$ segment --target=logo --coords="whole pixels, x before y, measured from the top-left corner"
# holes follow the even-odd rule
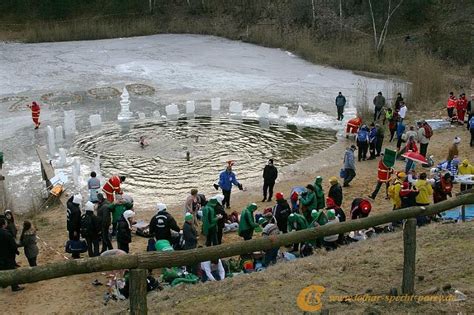
[[[315,285],[310,285],[310,286],[303,288],[299,293],[296,300],[297,304],[300,309],[304,311],[311,312],[319,311],[322,307],[321,294],[325,292],[325,288],[321,286]]]

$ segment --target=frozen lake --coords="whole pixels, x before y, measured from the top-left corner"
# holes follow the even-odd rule
[[[333,133],[318,132],[320,136],[311,136],[317,146],[315,153],[333,141],[324,141],[324,137],[334,138],[334,134],[344,123],[335,121],[334,97],[341,90],[349,102],[346,111],[346,117],[353,115],[357,104],[366,96],[370,99],[380,90],[390,97],[396,90],[394,81],[367,78],[345,71],[311,64],[288,52],[210,36],[184,35],[158,35],[144,37],[90,41],[32,44],[0,43],[0,77],[1,149],[5,152],[7,184],[12,197],[10,206],[19,211],[24,210],[40,194],[42,187],[38,163],[33,151],[36,145],[46,145],[46,125],[55,127],[63,124],[65,110],[75,109],[78,134],[57,145],[70,151],[69,161],[72,156],[82,156],[84,181],[90,169],[95,154],[107,155],[107,149],[94,142],[94,147],[101,148],[89,153],[74,141],[86,138],[94,134],[90,132],[89,115],[100,114],[105,125],[112,129],[120,109],[119,96],[123,87],[127,86],[130,93],[130,111],[151,121],[158,110],[164,116],[166,104],[176,103],[183,117],[186,101],[194,99],[196,117],[211,117],[210,98],[221,97],[221,117],[227,118],[229,103],[236,100],[243,103],[242,117],[257,121],[259,103],[270,103],[269,122],[263,122],[263,137],[270,139],[279,133],[286,134],[288,130],[280,131],[282,125],[299,126],[289,130],[297,135],[308,134],[302,127],[330,129]],[[35,99],[42,104],[41,128],[34,132],[29,112],[25,105]],[[244,186],[252,186],[252,180],[260,177],[254,165],[251,173],[244,169],[237,170],[248,182]],[[185,197],[180,190],[179,196],[169,194],[163,197],[165,202],[182,201]],[[278,106],[287,106],[290,117],[280,120],[277,114]],[[132,141],[109,145],[114,155],[121,146],[130,150]],[[166,159],[183,159],[183,151],[173,153],[166,152]],[[307,118],[294,117],[300,104],[307,113]],[[262,151],[260,160],[264,161],[266,152],[277,152],[269,145]],[[210,169],[223,168],[221,156]],[[174,128],[164,127],[171,139],[182,139],[168,131]],[[192,144],[185,140],[178,148],[188,147],[193,151]],[[251,124],[254,135],[259,135],[258,124]],[[219,136],[211,140],[219,146]],[[193,149],[200,153],[206,148],[198,147]],[[284,165],[291,163],[294,159],[286,159]],[[140,183],[139,175],[133,182]],[[137,202],[149,203],[139,198]],[[279,128],[267,128],[273,125]]]

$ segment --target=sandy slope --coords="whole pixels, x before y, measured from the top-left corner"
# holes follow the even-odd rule
[[[251,275],[252,283],[246,282],[247,276],[235,279],[227,287],[226,283],[177,289],[173,291],[160,293],[155,299],[160,302],[153,307],[162,311],[176,304],[172,310],[197,313],[208,309],[217,312],[225,311],[224,301],[231,301],[237,289],[247,285],[237,292],[240,298],[234,302],[229,302],[231,310],[237,311],[239,306],[248,311],[256,311],[255,306],[265,302],[265,311],[295,312],[294,298],[298,290],[309,284],[317,283],[326,285],[330,293],[343,293],[350,294],[363,293],[366,288],[371,288],[375,294],[383,294],[391,287],[399,285],[399,273],[401,254],[400,235],[394,234],[379,239],[376,243],[369,242],[329,254],[323,253],[288,266],[278,265],[271,270],[281,272],[274,276],[269,272]],[[96,278],[105,283],[105,275],[94,274],[59,279],[26,285],[26,289],[19,293],[13,293],[8,289],[0,289],[0,305],[14,313],[71,313],[96,311],[102,313],[124,309],[126,303],[104,307],[101,302],[105,287],[95,287],[90,284]],[[419,288],[442,284],[449,280],[461,290],[473,290],[467,283],[474,283],[471,272],[460,267],[468,265],[466,253],[472,252],[472,233],[458,232],[456,227],[443,229],[429,227],[420,233],[427,241],[418,249],[429,248],[423,255],[419,269],[426,279]],[[343,140],[325,151],[305,160],[276,185],[276,191],[283,191],[287,196],[292,186],[310,184],[318,174],[326,178],[338,174],[344,148],[351,142]],[[64,209],[54,209],[37,216],[34,220],[39,230],[38,234],[49,246],[40,242],[39,264],[63,260],[63,244],[67,238]],[[452,139],[457,134],[463,138],[460,150],[461,159],[468,157],[474,160],[474,154],[467,141],[468,133],[465,128],[457,127],[442,131],[436,131],[428,150],[438,160],[444,159]],[[344,208],[347,214],[351,200],[358,196],[365,196],[371,192],[376,182],[377,161],[358,163],[357,177],[352,187],[344,190]],[[235,194],[232,201],[233,209],[239,210],[248,202],[261,200],[260,191],[253,190]],[[374,212],[389,211],[392,206],[383,197],[383,189],[374,203]],[[132,253],[145,250],[144,238],[135,237],[131,247]],[[357,268],[348,268],[341,277],[335,277],[341,270],[342,265],[348,267],[354,256],[364,254],[365,259],[356,259]],[[172,208],[179,222],[183,220],[181,205]],[[138,218],[148,220],[154,211],[138,212]],[[361,311],[363,306],[348,306],[344,311]],[[28,264],[22,254],[17,260],[23,267]],[[225,243],[237,238],[235,234],[226,236]],[[458,311],[461,304],[443,310]],[[410,311],[428,310],[422,305]],[[458,273],[446,274],[447,270],[458,270]],[[460,239],[467,241],[456,243],[457,247],[451,246]],[[343,306],[334,306],[336,310],[343,310]],[[392,248],[387,245],[396,239]],[[324,183],[327,192],[328,186],[327,179]],[[259,204],[262,208],[271,203]],[[197,302],[189,305],[186,300]],[[401,170],[403,163],[396,166]],[[376,280],[366,282],[371,277]],[[201,305],[197,300],[206,302]],[[351,270],[358,270],[352,275]]]

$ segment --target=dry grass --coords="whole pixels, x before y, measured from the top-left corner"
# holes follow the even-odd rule
[[[310,257],[291,262],[278,264],[263,272],[240,276],[220,282],[179,287],[149,294],[148,302],[151,313],[285,313],[300,313],[295,301],[298,291],[309,285],[315,284],[324,286],[326,290],[322,298],[323,308],[328,309],[330,313],[347,313],[360,314],[370,308],[374,311],[396,313],[432,313],[437,312],[462,313],[472,313],[474,309],[474,301],[472,297],[474,293],[474,275],[468,253],[474,252],[474,222],[465,224],[433,225],[417,230],[417,240],[416,293],[420,294],[432,287],[442,287],[448,283],[468,296],[468,300],[464,302],[437,303],[433,302],[393,303],[383,302],[369,303],[357,302],[347,303],[329,302],[328,295],[353,295],[358,294],[387,295],[391,288],[397,288],[400,293],[403,253],[401,232],[386,234],[371,240],[350,245],[341,250],[330,252],[321,251]],[[451,294],[453,289],[445,292],[441,290],[437,294]]]

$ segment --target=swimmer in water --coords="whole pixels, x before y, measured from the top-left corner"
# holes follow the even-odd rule
[[[146,146],[148,145],[148,143],[145,138],[145,136],[140,136],[139,141],[139,143],[142,149]]]

